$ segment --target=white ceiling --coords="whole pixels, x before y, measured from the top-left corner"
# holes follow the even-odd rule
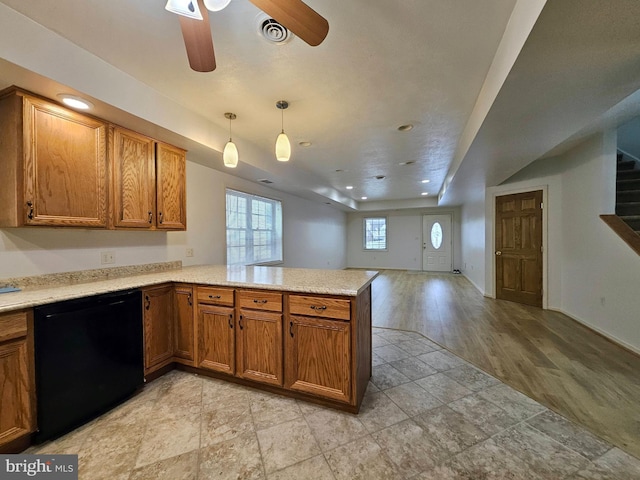
[[[98,106],[98,115],[189,148],[189,159],[254,181],[268,177],[278,189],[329,202],[346,209],[396,208],[434,205],[440,191],[442,204],[463,203],[471,191],[503,180],[596,120],[601,114],[639,88],[639,2],[628,0],[549,0],[531,32],[544,0],[404,0],[400,2],[377,0],[309,0],[305,2],[329,21],[329,35],[319,47],[311,47],[296,38],[284,45],[271,45],[257,34],[258,9],[247,0],[233,0],[223,12],[209,14],[218,68],[212,73],[196,73],[189,69],[177,17],[164,9],[165,0],[55,0],[0,0],[0,88],[14,83],[51,97],[63,88],[90,96]],[[280,129],[281,113],[274,104],[283,98],[291,105],[284,113],[284,127],[292,142],[293,154],[289,164],[278,164],[272,150]],[[223,113],[234,112],[233,137],[239,148],[241,165],[234,171],[224,169],[220,153],[228,137],[229,124]],[[620,76],[596,74],[613,65]],[[409,132],[398,132],[397,127],[410,122],[415,127]],[[298,146],[301,141],[313,142],[311,147]],[[524,126],[528,138],[517,137]]]

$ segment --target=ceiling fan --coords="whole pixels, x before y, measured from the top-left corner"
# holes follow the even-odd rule
[[[190,66],[194,70],[200,72],[212,72],[216,67],[215,56],[207,10],[218,11],[227,6],[230,0],[169,0],[166,6],[167,10],[178,14]],[[257,7],[311,46],[318,46],[325,38],[329,29],[328,21],[300,0],[249,0]]]

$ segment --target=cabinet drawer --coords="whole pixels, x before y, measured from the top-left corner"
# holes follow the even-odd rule
[[[0,314],[0,342],[2,342],[13,339],[27,336],[27,314],[24,310],[20,312],[15,312]]]
[[[230,306],[234,306],[234,290],[221,288],[207,287],[198,287],[197,290],[198,302],[203,303]]]
[[[316,297],[296,295],[289,295],[289,310],[291,314],[346,320],[350,320],[351,305],[350,300],[346,299],[322,297]]]
[[[239,291],[238,299],[240,308],[262,310],[278,312],[282,312],[282,294],[278,293],[246,290],[248,291]]]

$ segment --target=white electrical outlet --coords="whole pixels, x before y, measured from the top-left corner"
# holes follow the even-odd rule
[[[194,255],[194,249],[192,248],[186,248],[186,257],[193,257]]]
[[[115,252],[101,252],[101,264],[105,265],[106,264],[115,264]]]

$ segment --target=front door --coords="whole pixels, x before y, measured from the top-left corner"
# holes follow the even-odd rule
[[[423,215],[423,271],[450,272],[452,269],[452,252],[451,215]]]
[[[542,299],[542,191],[529,192],[496,197],[496,222],[495,243],[496,298],[541,307]]]

